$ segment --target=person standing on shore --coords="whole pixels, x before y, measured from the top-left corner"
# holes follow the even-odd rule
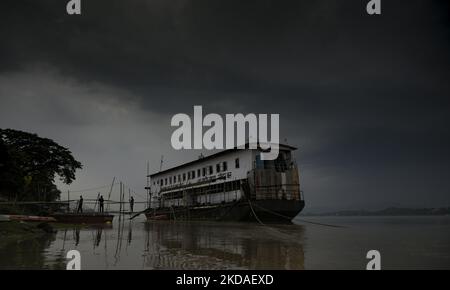
[[[83,198],[80,194],[80,197],[78,205],[77,213],[83,213]]]

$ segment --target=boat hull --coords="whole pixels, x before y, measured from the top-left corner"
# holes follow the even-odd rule
[[[0,221],[15,221],[34,222],[55,222],[56,220],[55,218],[51,217],[37,216],[17,215],[0,215]]]
[[[304,201],[284,200],[256,200],[252,201],[241,201],[229,203],[191,207],[176,207],[151,209],[146,214],[147,220],[197,220],[220,221],[258,222],[269,223],[290,223],[295,216],[302,211],[305,205]]]
[[[114,217],[113,215],[101,214],[55,214],[53,216],[58,223],[82,224],[99,224],[110,223],[112,222]]]

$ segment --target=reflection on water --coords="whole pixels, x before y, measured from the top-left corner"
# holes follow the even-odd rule
[[[303,269],[304,256],[301,241],[296,238],[282,239],[274,232],[267,232],[265,228],[254,224],[193,223],[145,223],[146,240],[145,259],[144,264],[146,268],[167,269]],[[301,239],[302,227],[296,226],[297,236]]]
[[[65,269],[65,254],[70,250],[77,249],[81,254],[82,269],[303,269],[304,256],[303,252],[302,239],[303,228],[299,226],[280,226],[276,229],[267,229],[261,226],[254,224],[203,222],[148,222],[144,220],[130,221],[126,219],[116,217],[114,224],[107,226],[95,226],[59,228],[56,234],[46,236],[39,240],[27,241],[15,244],[6,249],[0,249],[1,260],[0,268],[32,268]],[[285,230],[293,231],[294,235],[285,236]]]
[[[52,263],[47,263],[45,255],[46,248],[50,247],[56,236],[55,234],[49,234],[35,239],[18,240],[20,241],[7,244],[5,247],[0,249],[0,269],[56,269],[61,268],[56,265],[66,261],[55,257]]]
[[[307,224],[298,225],[281,225],[266,227],[255,224],[241,223],[195,222],[147,222],[143,219],[130,221],[126,218],[116,217],[113,225],[105,226],[83,226],[58,228],[57,233],[46,235],[38,239],[19,241],[0,249],[0,269],[65,269],[67,251],[77,249],[81,254],[82,269],[324,269],[364,269],[367,262],[365,255],[369,249],[377,249],[381,251],[385,268],[450,268],[450,252],[449,217],[430,219],[426,222],[419,218],[402,219],[398,218],[363,218],[359,217],[344,219],[335,218],[318,220],[327,223],[344,225],[344,228],[330,228]]]

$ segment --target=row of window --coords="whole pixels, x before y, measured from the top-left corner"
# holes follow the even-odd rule
[[[180,174],[160,179],[156,181],[153,181],[153,185],[165,186],[180,183],[184,181],[207,176],[214,174],[214,167],[211,165],[195,170],[190,171]],[[215,173],[226,172],[228,169],[228,165],[226,161],[221,163],[216,164],[215,169]],[[240,168],[239,158],[235,158],[235,168]]]
[[[190,189],[186,191],[181,190],[176,192],[167,193],[163,195],[163,199],[178,199],[183,198],[183,195],[186,194],[190,196],[207,195],[226,192],[235,191],[240,190],[241,187],[240,180],[235,180],[230,182],[215,184],[211,185],[197,188]]]

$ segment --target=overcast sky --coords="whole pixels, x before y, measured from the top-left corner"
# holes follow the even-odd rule
[[[170,143],[170,118],[177,113],[192,113],[194,105],[203,105],[205,113],[280,113],[281,138],[298,147],[296,157],[301,169],[302,185],[307,201],[307,210],[374,208],[389,206],[448,206],[450,202],[450,140],[449,136],[450,112],[450,29],[448,1],[382,1],[382,16],[370,16],[365,13],[366,0],[267,1],[197,0],[134,0],[82,1],[82,16],[70,16],[65,13],[66,1],[56,0],[2,0],[0,15],[0,127],[29,131],[50,138],[69,148],[84,166],[71,186],[60,185],[61,190],[76,190],[107,185],[115,175],[141,196],[145,193],[147,159],[152,171],[159,170],[160,157],[164,155],[163,169],[196,158],[198,151],[172,151]],[[85,196],[96,197],[96,191],[90,191]]]

